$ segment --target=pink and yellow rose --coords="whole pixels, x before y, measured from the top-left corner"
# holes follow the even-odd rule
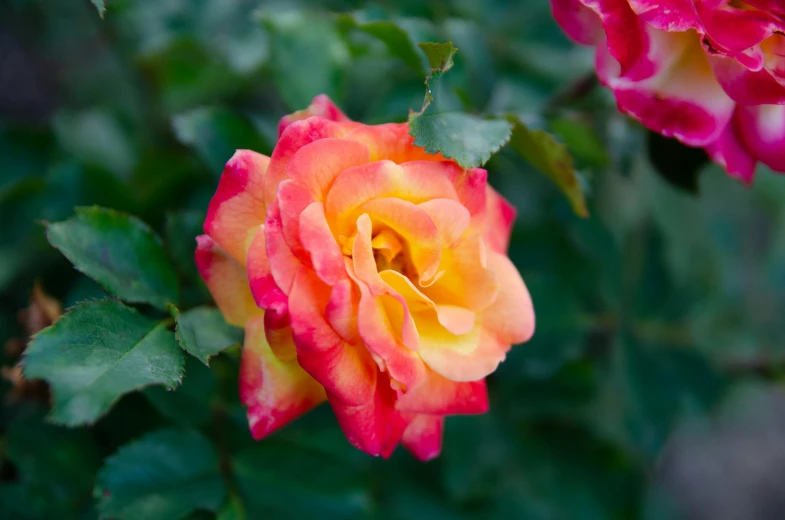
[[[534,316],[529,293],[506,252],[515,209],[487,184],[485,169],[465,169],[439,155],[431,155],[414,146],[406,124],[366,125],[350,121],[328,98],[319,95],[308,109],[281,119],[279,140],[271,157],[241,149],[229,160],[209,208],[202,235],[197,240],[196,263],[226,321],[246,328],[239,389],[254,437],[259,440],[327,399],[351,444],[370,454],[388,457],[400,441],[419,459],[427,460],[439,455],[445,415],[484,413],[488,408],[485,379],[505,357],[512,344],[526,341],[534,331]]]
[[[551,0],[555,18],[569,36],[580,43],[597,46],[596,69],[601,82],[613,90],[619,108],[639,120],[647,127],[691,146],[702,147],[732,175],[746,182],[752,182],[756,163],[760,161],[776,171],[785,172],[785,3],[778,0]]]

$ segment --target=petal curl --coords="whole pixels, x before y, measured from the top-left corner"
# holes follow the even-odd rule
[[[476,326],[474,330],[469,333],[459,336],[451,334],[434,320],[430,322],[418,322],[420,333],[420,346],[418,353],[429,368],[448,379],[458,382],[476,381],[484,378],[495,371],[498,366],[505,358],[511,344],[502,341],[482,326]]]
[[[323,201],[334,180],[340,173],[349,168],[370,163],[370,155],[367,147],[362,143],[348,139],[324,138],[305,145],[296,152],[289,163],[287,170],[288,177],[308,189],[315,201]]]
[[[751,183],[754,177],[755,172],[756,160],[746,148],[738,135],[737,124],[733,123],[727,125],[725,130],[717,140],[707,146],[706,150],[713,160],[722,166],[730,175],[739,179],[743,182],[747,184]]]
[[[486,216],[483,237],[486,243],[491,250],[499,253],[506,254],[508,247],[517,212],[514,206],[510,203],[494,189],[488,186],[486,190],[487,196],[487,203]]]

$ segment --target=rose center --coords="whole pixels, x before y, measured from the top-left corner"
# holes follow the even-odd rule
[[[383,228],[374,234],[372,241],[373,253],[378,273],[387,270],[392,270],[402,274],[409,278],[416,278],[416,272],[410,259],[406,243],[398,234],[388,228]]]

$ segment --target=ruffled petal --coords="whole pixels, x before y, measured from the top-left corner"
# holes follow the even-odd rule
[[[742,143],[738,135],[737,124],[728,124],[725,130],[717,140],[706,147],[706,150],[713,160],[722,166],[730,175],[739,179],[746,184],[750,184],[754,177],[755,172],[756,160],[745,147]]]
[[[552,0],[551,2],[553,15],[555,20],[570,37],[577,42],[586,45],[595,45],[601,42],[603,38],[603,30],[601,22],[599,18],[595,12],[588,8],[579,0]]]
[[[351,121],[332,101],[326,94],[321,94],[314,97],[308,108],[303,110],[298,111],[284,117],[280,120],[278,128],[278,135],[281,136],[286,128],[294,122],[311,117],[318,117],[335,122],[347,122]]]
[[[267,217],[264,228],[265,238],[265,245],[270,272],[275,283],[284,294],[289,294],[296,273],[302,262],[293,254],[284,236],[283,225],[277,200],[268,209]],[[260,293],[256,298],[262,298]]]
[[[423,383],[416,387],[408,389],[403,395],[399,396],[397,404],[398,409],[406,412],[443,415],[464,414],[479,414],[487,412],[489,407],[486,383],[484,379],[468,382],[457,382],[446,378],[430,370]]]
[[[318,117],[310,117],[303,120],[297,120],[285,127],[273,152],[270,161],[264,180],[264,199],[268,207],[275,200],[279,183],[287,178],[287,170],[293,156],[306,145],[323,138],[335,138],[342,137],[352,129],[357,123],[342,123],[334,122]]]
[[[285,360],[279,359],[271,349],[266,339],[264,320],[261,316],[247,321],[245,341],[241,363],[239,385],[240,400],[248,409],[248,417],[251,433],[254,439],[259,440],[285,425],[325,400],[326,396],[323,388],[298,365],[296,358]],[[289,338],[289,345],[281,345],[282,350],[288,348],[294,353],[294,347]]]
[[[721,87],[714,76],[696,35],[688,33],[665,33],[652,29],[648,29],[656,39],[656,46],[661,47],[661,54],[670,55],[669,59],[662,62],[657,73],[646,80],[633,82],[621,77],[619,66],[604,46],[599,46],[597,54],[597,70],[601,81],[613,90],[620,109],[636,118],[649,128],[668,137],[674,137],[691,146],[704,146],[718,138],[731,118],[735,104]]]
[[[328,398],[341,428],[351,444],[357,448],[371,455],[387,458],[391,455],[400,441],[409,422],[400,411],[395,409],[396,392],[392,389],[389,377],[380,372],[372,400],[360,406],[351,406],[329,394]]]
[[[269,164],[270,158],[249,150],[238,150],[227,163],[216,191],[209,205],[203,231],[244,266],[247,249],[256,232],[257,228],[264,223],[266,210],[263,195],[264,176]]]
[[[736,116],[737,131],[740,136],[745,148],[757,159],[776,171],[785,173],[785,105],[762,105],[751,107],[739,107]]]
[[[250,317],[261,316],[262,312],[256,305],[251,293],[244,269],[240,264],[207,235],[201,235],[196,238],[197,244],[195,255],[196,265],[212,296],[227,322],[242,328]]]
[[[744,66],[735,59],[719,55],[709,56],[710,64],[717,80],[730,98],[742,105],[779,104],[785,103],[785,85],[779,83],[769,71],[765,69],[754,71]]]
[[[305,145],[296,152],[292,158],[287,170],[288,177],[304,187],[311,193],[313,200],[323,201],[334,180],[340,173],[349,168],[370,163],[370,155],[367,147],[362,143],[348,139],[324,138]]]
[[[416,458],[422,461],[428,461],[438,457],[441,451],[444,423],[444,417],[440,416],[420,414],[414,417],[405,430],[403,435],[402,442],[405,448],[411,452]]]
[[[448,247],[459,239],[469,226],[471,217],[467,208],[457,201],[449,199],[439,198],[424,202],[418,205],[418,208],[424,212],[432,221],[437,229],[441,244],[441,247]]]
[[[260,226],[248,249],[246,264],[246,271],[252,295],[256,303],[260,308],[281,313],[286,313],[287,301],[285,293],[278,287],[272,275],[267,254],[265,231],[264,226]]]
[[[693,0],[629,0],[629,4],[633,11],[648,24],[657,29],[670,32],[683,32],[693,28],[702,32],[702,24],[696,10]]]
[[[289,310],[292,330],[300,365],[318,381],[336,398],[348,404],[359,405],[370,401],[376,385],[376,366],[365,348],[347,343],[333,329],[326,320],[325,313],[330,297],[330,287],[325,284],[308,268],[301,267],[296,275],[289,298]]]
[[[510,344],[502,341],[482,326],[478,326],[469,333],[461,335],[452,334],[439,324],[435,319],[431,321],[418,321],[418,327],[420,334],[420,346],[418,353],[429,368],[448,379],[459,382],[477,381],[484,378],[496,370],[499,363],[505,359]]]
[[[344,257],[332,234],[324,214],[324,205],[320,202],[313,202],[299,214],[299,231],[301,243],[310,255],[310,260],[314,270],[321,280],[331,286],[347,279],[344,263]]]

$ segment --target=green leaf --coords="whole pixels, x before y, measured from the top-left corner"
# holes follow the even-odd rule
[[[218,309],[206,307],[199,307],[179,314],[177,318],[177,337],[181,347],[196,357],[206,365],[209,365],[209,358],[228,347],[241,342],[243,338],[243,330],[227,323]]]
[[[27,349],[23,364],[25,377],[45,379],[50,385],[54,394],[54,406],[50,416],[54,421],[68,425],[91,423],[107,411],[122,394],[151,384],[163,384],[170,388],[176,386],[182,378],[184,354],[177,345],[173,333],[166,329],[166,324],[142,316],[138,311],[113,300],[100,300],[75,307],[62,317],[52,326],[37,334]]]
[[[132,302],[148,303],[162,309],[180,299],[177,276],[160,239],[148,226],[135,217],[104,208],[76,208],[76,215],[66,221],[46,224],[46,231],[49,242],[66,256],[78,270],[98,281],[110,292],[125,300]]]
[[[422,42],[417,45],[421,48],[428,60],[431,68],[431,74],[447,72],[454,64],[453,59],[458,50],[451,42],[444,43]]]
[[[486,120],[472,115],[460,113],[444,113],[433,115],[423,115],[410,118],[410,134],[415,137],[414,144],[424,148],[427,153],[440,153],[446,157],[453,159],[464,168],[480,167],[510,139],[511,124],[504,120]]]
[[[103,19],[105,15],[106,9],[106,0],[91,0],[91,2],[96,8],[98,12],[101,19]]]
[[[553,136],[542,130],[531,130],[515,116],[509,116],[508,120],[513,124],[512,136],[510,140],[511,147],[515,150],[549,178],[567,197],[575,213],[583,218],[588,216],[585,198],[586,187],[574,167],[572,158],[568,151],[566,146],[556,141]]]
[[[288,446],[269,440],[242,451],[232,459],[234,472],[240,491],[247,505],[248,518],[259,518],[270,515],[294,518],[306,517],[316,511],[326,518],[355,518],[367,516],[370,508],[369,484],[367,476],[346,463],[305,449]]]
[[[387,20],[378,20],[364,21],[360,20],[356,14],[344,14],[339,18],[343,23],[362,31],[379,40],[384,43],[391,55],[393,55],[401,59],[416,71],[422,74],[424,72],[420,54],[417,50],[412,39],[405,29],[400,26],[393,21]]]
[[[270,68],[279,93],[291,110],[298,110],[308,106],[314,96],[324,93],[334,99],[338,93],[338,86],[343,70],[349,59],[349,53],[345,43],[341,38],[332,20],[328,17],[320,14],[303,11],[270,9],[259,12],[259,17],[270,35],[271,49]]]
[[[102,518],[118,518],[154,520],[170,520],[180,518],[197,508],[216,511],[224,501],[226,491],[220,470],[218,457],[212,445],[206,438],[196,431],[171,429],[154,432],[133,443],[124,446],[114,455],[108,459],[99,474],[95,494],[100,500],[99,508]]]
[[[453,58],[458,49],[449,42],[445,44],[435,43],[419,43],[429,61],[432,70],[426,80],[426,94],[422,109],[418,112],[411,113],[409,117],[409,132],[415,139],[413,144],[424,148],[427,153],[435,154],[440,153],[446,157],[453,159],[464,168],[480,167],[509,140],[512,126],[508,121],[501,119],[485,119],[472,115],[456,112],[435,112],[434,103],[436,99],[437,85],[438,79],[454,65]]]
[[[220,176],[226,163],[233,155],[237,149],[248,149],[260,152],[268,148],[257,130],[249,120],[237,113],[229,109],[220,107],[202,107],[174,116],[172,120],[172,126],[177,139],[182,143],[194,149],[216,177]]]
[[[193,357],[189,356],[185,364],[185,372],[182,384],[172,391],[160,386],[147,387],[142,391],[144,395],[161,415],[183,426],[200,426],[209,421],[212,416],[212,399],[214,398],[217,384],[215,376],[210,369]]]

